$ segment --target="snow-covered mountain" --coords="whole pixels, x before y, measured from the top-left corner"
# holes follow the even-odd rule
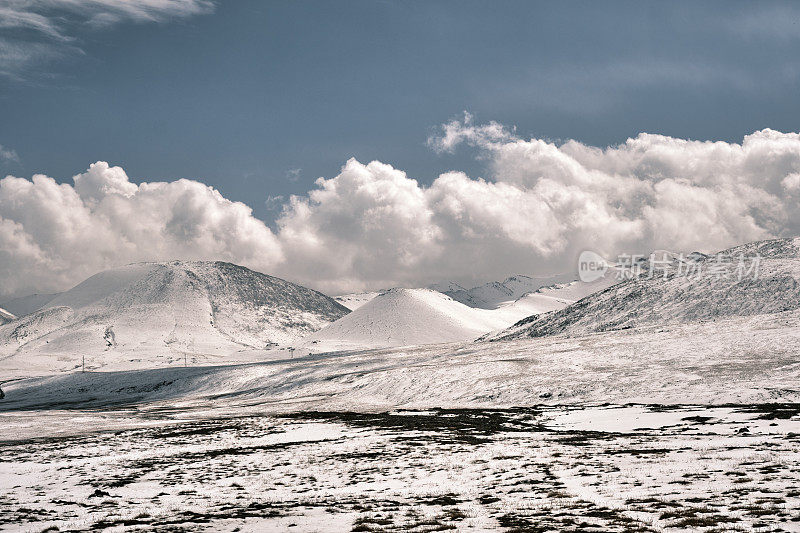
[[[347,314],[348,310],[327,296],[307,288],[229,263],[176,261],[168,263],[140,263],[101,272],[54,298],[40,310],[0,327],[0,355],[26,361],[41,357],[79,364],[81,355],[94,358],[142,359],[143,364],[166,363],[185,354],[223,355],[245,349],[260,349],[293,343],[302,337]]]
[[[457,301],[471,307],[486,309],[495,309],[506,303],[514,302],[526,294],[536,291],[540,288],[569,282],[574,280],[574,274],[563,274],[549,277],[535,277],[520,275],[510,277],[501,282],[491,282],[469,289],[463,287],[453,282],[448,282],[436,284],[429,287],[445,294]]]
[[[376,291],[357,293],[352,293],[336,296],[333,298],[340,304],[353,311],[362,306],[377,296],[386,292],[385,290],[383,291]]]
[[[609,271],[605,276],[591,282],[586,282],[578,280],[542,287],[521,297],[515,301],[502,304],[496,308],[496,312],[513,309],[515,314],[528,312],[524,317],[562,309],[590,295],[608,288],[620,282],[614,271]]]
[[[429,289],[411,289],[395,288],[380,294],[351,313],[304,339],[303,346],[316,351],[329,351],[350,349],[377,348],[463,341],[473,339],[484,333],[504,327],[513,322],[509,314],[504,315],[493,311],[472,308],[454,300],[445,294]],[[517,319],[522,315],[514,315]]]
[[[510,277],[501,282],[490,282],[483,285],[468,289],[457,283],[452,281],[441,282],[428,285],[426,289],[440,292],[461,303],[470,307],[485,309],[496,309],[505,305],[510,305],[527,294],[544,287],[559,285],[570,282],[574,279],[574,275],[563,275],[544,277],[535,277],[520,275]],[[334,297],[338,302],[352,310],[357,309],[377,296],[384,294],[387,290],[346,294]]]
[[[501,283],[490,283],[469,291],[454,282],[448,282],[432,285],[425,289],[409,289],[399,288],[369,293],[355,293],[335,297],[338,302],[352,309],[352,313],[304,339],[302,346],[315,351],[380,348],[441,343],[470,340],[489,332],[506,328],[523,318],[562,309],[588,295],[619,282],[611,272],[606,276],[590,283],[580,281],[552,284],[553,279],[569,279],[567,275],[548,278],[536,278],[525,276],[514,276]]]
[[[22,317],[32,313],[40,309],[50,302],[50,301],[61,293],[55,293],[53,294],[33,294],[9,300],[0,304],[0,306],[18,317]]]
[[[512,276],[501,282],[491,282],[469,289],[464,287],[453,281],[447,281],[428,285],[426,289],[437,291],[469,307],[492,310],[506,308],[521,309],[526,306],[530,308],[528,315],[562,308],[572,302],[616,282],[608,275],[604,281],[588,284],[575,280],[575,274],[564,274],[547,277],[535,277],[520,275]],[[352,310],[357,309],[377,296],[384,294],[387,290],[346,294],[334,297],[339,303]]]
[[[444,293],[464,291],[469,290],[455,282],[451,281],[446,281],[444,282],[440,282],[429,285],[426,288],[440,292]]]
[[[800,309],[800,238],[791,238],[756,242],[736,247],[711,256],[693,254],[681,273],[674,269],[667,271],[667,276],[641,277],[627,280],[585,298],[561,310],[527,318],[503,332],[490,336],[491,341],[561,334],[581,334],[651,325],[665,325],[710,320],[727,317],[777,313]],[[687,276],[686,268],[690,263],[695,271]],[[738,262],[740,257],[746,258],[743,263]]]

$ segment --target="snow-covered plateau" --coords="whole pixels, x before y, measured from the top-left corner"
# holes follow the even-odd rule
[[[758,242],[732,251],[763,256],[756,279],[692,279],[675,276],[587,283],[560,280],[491,305],[470,305],[433,289],[393,289],[335,300],[296,285],[223,263],[174,263],[131,266],[98,275],[47,302],[44,307],[0,327],[3,378],[0,525],[1,530],[338,531],[800,531],[800,297],[800,240]]]

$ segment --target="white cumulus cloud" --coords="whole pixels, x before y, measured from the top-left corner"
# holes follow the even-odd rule
[[[434,149],[452,151],[462,144],[470,145],[490,162],[487,179],[473,179],[460,172],[444,173],[426,187],[386,164],[349,161],[336,178],[321,179],[307,196],[293,198],[278,221],[279,236],[296,275],[336,291],[360,285],[375,287],[396,284],[421,284],[445,278],[467,282],[499,278],[514,273],[549,273],[573,270],[575,257],[586,248],[612,257],[620,253],[640,253],[659,248],[712,251],[743,242],[771,237],[800,234],[800,211],[797,207],[798,175],[800,171],[800,135],[766,129],[746,136],[741,143],[694,141],[644,133],[617,146],[597,148],[574,141],[558,144],[539,139],[524,139],[497,123],[476,126],[468,114],[463,121],[450,121],[428,142]]]
[[[266,225],[252,216],[252,210],[244,204],[227,200],[216,190],[196,181],[186,180],[132,184],[121,168],[98,162],[74,178],[75,185],[60,184],[45,175],[36,175],[30,180],[8,176],[0,180],[0,294],[14,294],[30,289],[45,291],[62,290],[102,269],[138,261],[167,260],[175,258],[228,260],[269,272],[283,261],[279,243]]]
[[[476,125],[468,118],[443,125],[441,136],[430,143],[451,151],[466,143],[488,162],[488,175],[481,179],[453,171],[441,175],[426,185],[385,163],[348,160],[336,177],[320,178],[307,194],[291,197],[284,203],[273,232],[244,204],[226,200],[219,192],[195,180],[133,184],[122,169],[99,161],[66,185],[39,174],[30,180],[9,176],[0,181],[0,294],[20,293],[26,289],[62,290],[99,270],[133,261],[183,258],[228,260],[332,293],[397,285],[417,286],[448,279],[467,283],[498,279],[515,273],[540,274],[572,271],[577,254],[589,248],[611,258],[620,253],[639,253],[657,249],[713,251],[751,240],[800,234],[800,134],[761,129],[737,143],[686,140],[643,133],[618,145],[600,148],[573,141],[558,144],[539,139],[524,139],[500,124]]]

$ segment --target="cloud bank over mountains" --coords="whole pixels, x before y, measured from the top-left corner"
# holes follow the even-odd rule
[[[0,180],[0,295],[28,289],[46,290],[62,290],[102,269],[132,262],[177,258],[196,259],[217,259],[252,265],[268,272],[282,262],[281,248],[276,238],[263,222],[254,218],[249,207],[223,198],[218,191],[196,181],[186,180],[133,184],[121,168],[98,161],[85,172],[74,177],[74,185],[60,184],[48,176],[36,175],[30,180],[8,176]]]
[[[272,230],[244,204],[227,200],[215,189],[193,180],[133,184],[122,169],[100,161],[65,185],[41,174],[29,179],[8,176],[0,180],[0,294],[61,290],[102,269],[135,261],[181,259],[217,259],[230,261],[330,292],[405,285],[417,286],[448,278],[466,282],[501,278],[513,273],[542,274],[574,270],[575,257],[586,248],[611,257],[619,253],[645,252],[657,248],[711,251],[750,240],[800,234],[800,134],[765,129],[744,137],[742,144],[688,140],[643,133],[617,146],[599,148],[572,141],[559,144],[539,139],[524,139],[499,123],[477,124],[469,117],[445,124],[428,145],[439,151],[452,151],[466,145],[489,163],[487,178],[472,178],[461,172],[447,172],[424,186],[398,169],[377,161],[365,164],[351,158],[334,178],[319,178],[313,191],[288,199]]]

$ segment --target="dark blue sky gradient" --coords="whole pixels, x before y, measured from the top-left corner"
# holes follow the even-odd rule
[[[469,110],[479,122],[494,120],[517,127],[520,134],[558,140],[572,138],[600,146],[618,143],[643,131],[688,138],[740,141],[743,135],[765,127],[786,131],[800,130],[800,4],[751,2],[602,2],[346,1],[236,1],[218,2],[216,13],[157,24],[122,24],[109,29],[73,28],[83,54],[67,53],[58,61],[37,66],[23,81],[0,80],[0,144],[17,152],[20,161],[0,161],[0,173],[28,177],[40,171],[65,182],[97,159],[122,166],[135,181],[194,178],[217,187],[228,198],[247,202],[265,221],[277,214],[265,205],[266,197],[306,192],[318,176],[333,177],[348,158],[385,161],[427,184],[445,170],[464,170],[476,177],[486,171],[467,149],[444,155],[433,153],[424,142],[435,126]]]

